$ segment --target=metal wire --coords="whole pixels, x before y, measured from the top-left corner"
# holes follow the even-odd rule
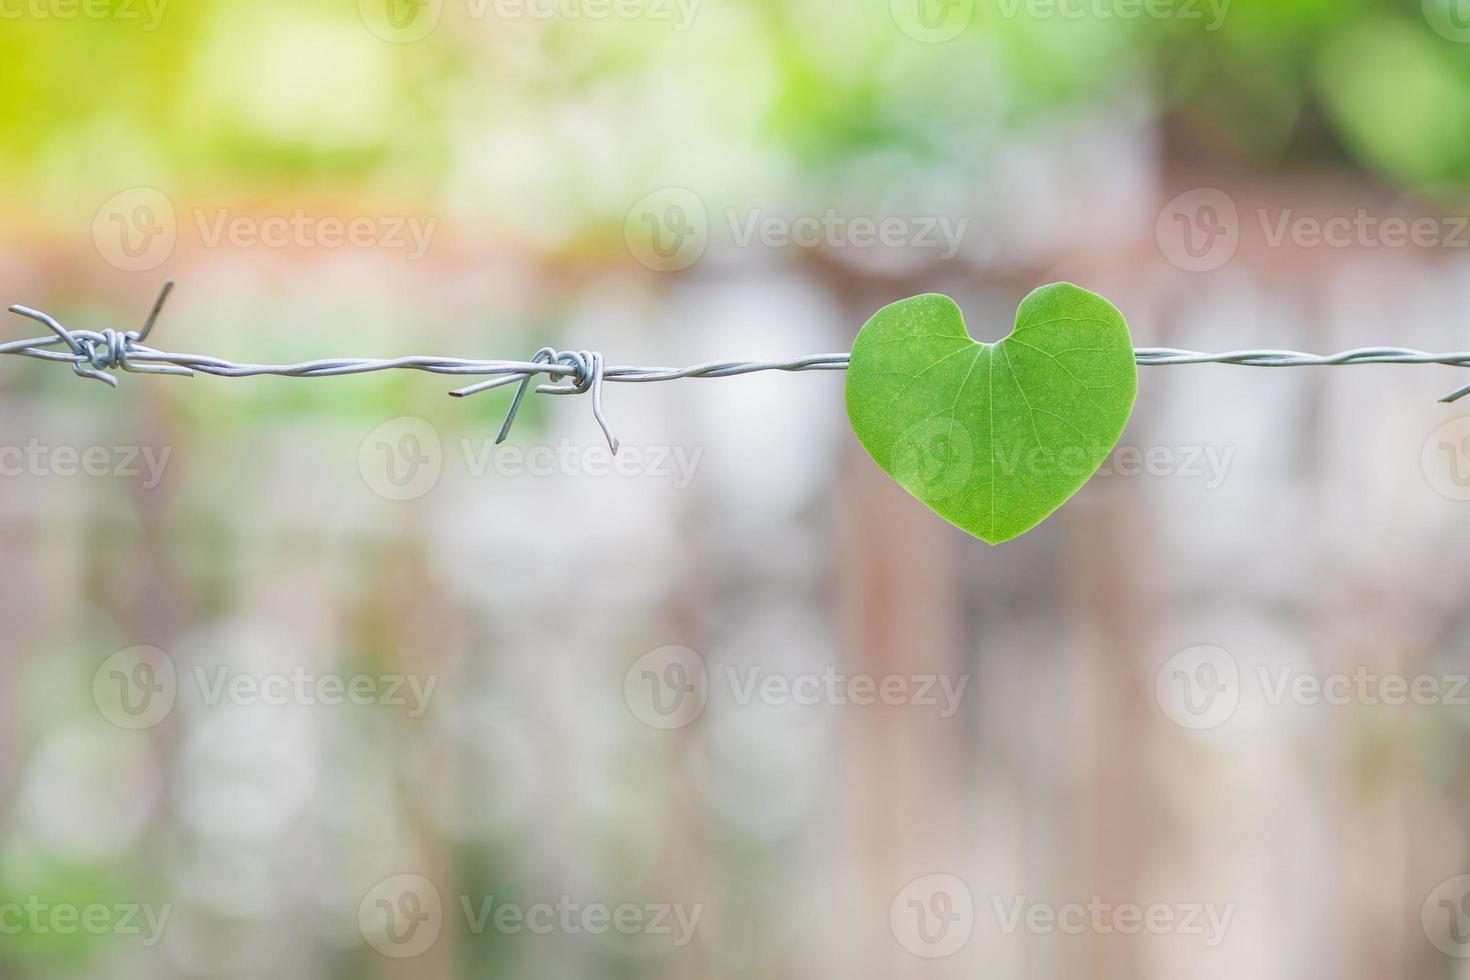
[[[76,374],[117,387],[112,371],[189,376],[198,373],[227,378],[259,377],[324,378],[397,370],[414,370],[436,374],[490,378],[452,391],[454,397],[466,397],[505,386],[519,385],[496,443],[506,440],[528,389],[539,376],[547,377],[534,391],[554,395],[592,394],[594,415],[614,454],[619,447],[604,414],[602,393],[605,382],[648,383],[700,378],[725,378],[764,372],[844,371],[849,367],[850,353],[830,353],[782,361],[716,361],[683,368],[608,366],[599,352],[563,352],[545,346],[529,361],[484,360],[433,356],[411,356],[384,359],[334,358],[275,365],[242,363],[203,355],[167,352],[145,344],[175,285],[167,281],[140,331],[70,330],[44,312],[16,304],[9,311],[45,324],[53,335],[0,344],[0,353],[71,364]],[[1376,347],[1325,355],[1279,350],[1238,351],[1214,354],[1168,348],[1138,348],[1135,353],[1138,365],[1149,367],[1195,364],[1222,364],[1258,367],[1340,366],[1362,364],[1438,364],[1470,368],[1470,352],[1436,354],[1401,348]],[[1469,383],[1439,400],[1448,404],[1470,394]]]

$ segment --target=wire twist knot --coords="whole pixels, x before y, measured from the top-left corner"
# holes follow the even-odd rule
[[[55,360],[70,361],[76,374],[117,387],[117,379],[108,372],[118,369],[130,372],[192,376],[193,371],[181,365],[163,364],[135,364],[130,360],[131,355],[149,350],[141,345],[154,326],[175,284],[170,280],[163,287],[141,331],[120,332],[109,328],[99,332],[87,330],[71,331],[54,318],[42,312],[19,305],[10,307],[10,311],[46,325],[69,350],[69,354],[46,351],[47,342],[43,337],[0,346],[0,352],[21,354]]]
[[[99,371],[119,369],[131,370],[128,358],[131,346],[139,341],[140,336],[137,331],[121,332],[108,328],[100,332],[84,331],[75,331],[71,334],[76,340],[81,352],[93,368]]]
[[[536,393],[560,395],[592,394],[594,415],[607,440],[611,452],[616,456],[620,445],[619,440],[613,435],[603,412],[602,393],[605,377],[605,361],[601,352],[581,351],[559,351],[550,347],[542,347],[528,364],[545,367],[532,367],[455,391],[454,396],[463,397],[513,384],[519,385],[496,441],[499,445],[507,439],[526,392],[538,374],[547,374],[549,381],[536,387]]]

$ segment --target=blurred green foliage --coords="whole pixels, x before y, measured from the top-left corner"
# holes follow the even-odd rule
[[[9,188],[41,189],[45,197],[159,172],[197,188],[329,187],[343,196],[387,187],[430,188],[479,153],[513,154],[516,134],[540,126],[545,142],[523,152],[576,153],[562,136],[571,106],[628,108],[679,96],[691,109],[668,116],[662,141],[631,140],[617,149],[630,169],[678,154],[678,144],[702,136],[680,124],[690,118],[761,140],[778,156],[819,171],[871,153],[949,156],[1042,114],[1084,103],[1146,100],[1213,147],[1256,162],[1304,157],[1359,166],[1398,184],[1463,180],[1470,171],[1470,48],[1445,36],[1418,0],[1235,0],[1220,9],[1203,0],[1170,0],[1174,16],[1123,16],[1132,0],[982,0],[964,33],[944,43],[922,44],[897,29],[886,2],[835,12],[825,5],[760,0],[698,7],[691,27],[586,20],[504,26],[447,5],[443,24],[420,41],[394,45],[373,34],[356,3],[194,1],[167,4],[152,31],[144,20],[10,18],[0,34],[0,127],[7,149],[0,170]],[[563,192],[583,221],[595,220],[599,207],[564,182]],[[502,180],[514,183],[516,161],[499,159]],[[576,161],[557,159],[555,170],[576,174]]]

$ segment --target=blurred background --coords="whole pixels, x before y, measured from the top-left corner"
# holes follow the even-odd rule
[[[324,380],[123,377],[115,392],[55,364],[10,358],[0,372],[0,976],[21,978],[262,977],[1458,977],[1470,975],[1470,620],[1464,606],[1470,485],[1470,411],[1435,400],[1470,377],[1453,367],[1148,368],[1121,448],[1071,504],[1030,535],[994,550],[943,523],[876,470],[847,428],[840,373],[609,387],[606,411],[625,448],[614,466],[584,398],[530,398],[507,445],[493,445],[509,393],[450,400],[453,379],[413,373]],[[1140,347],[1470,348],[1470,6],[1456,0],[730,0],[0,0],[0,295],[85,329],[137,329],[165,278],[180,284],[150,343],[252,362],[411,354],[523,359],[543,345],[603,351],[614,365],[842,352],[877,307],[925,290],[953,294],[979,340],[999,339],[1027,291],[1062,278],[1103,293],[1125,312]],[[36,335],[36,325],[12,316],[5,340]]]

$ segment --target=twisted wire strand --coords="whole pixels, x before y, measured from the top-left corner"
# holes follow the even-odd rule
[[[850,365],[850,353],[834,353],[771,361],[714,361],[683,368],[606,365],[601,353],[585,351],[563,352],[545,346],[529,361],[475,359],[437,356],[406,356],[394,358],[325,358],[286,364],[243,363],[205,355],[164,351],[145,343],[174,287],[172,280],[164,285],[142,329],[133,332],[70,330],[44,312],[16,304],[10,311],[45,324],[53,335],[0,343],[0,354],[71,364],[76,374],[117,387],[113,371],[188,376],[198,373],[225,378],[261,377],[326,378],[408,369],[440,375],[487,378],[451,392],[457,398],[512,385],[518,386],[497,443],[507,439],[527,390],[541,377],[535,392],[559,395],[592,394],[594,415],[614,454],[619,445],[605,417],[602,394],[605,382],[650,383],[690,379],[718,379],[768,372],[845,371]],[[1372,347],[1321,355],[1285,350],[1253,350],[1207,353],[1171,348],[1136,348],[1136,363],[1146,367],[1210,364],[1276,368],[1370,364],[1436,364],[1470,368],[1470,351],[1438,354],[1404,348]],[[1448,404],[1470,394],[1470,383],[1441,398]]]

